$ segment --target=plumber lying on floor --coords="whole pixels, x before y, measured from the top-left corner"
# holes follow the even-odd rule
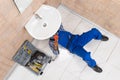
[[[91,52],[87,52],[83,47],[89,42],[93,39],[104,41],[107,41],[109,38],[106,36],[101,34],[101,33],[98,29],[94,28],[93,28],[87,32],[86,32],[81,35],[77,34],[73,34],[63,29],[63,28],[62,24],[56,34],[52,37],[50,38],[49,43],[50,47],[52,50],[54,54],[58,55],[59,53],[58,44],[59,44],[63,47],[70,51],[71,53],[75,54],[80,57],[87,63],[90,68],[99,73],[103,72],[102,71],[102,69],[97,65],[95,60],[91,58]]]

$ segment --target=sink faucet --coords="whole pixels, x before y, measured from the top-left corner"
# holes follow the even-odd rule
[[[36,14],[35,13],[35,18],[38,19],[42,19],[42,17],[40,15]]]

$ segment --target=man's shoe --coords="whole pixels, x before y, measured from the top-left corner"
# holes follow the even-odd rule
[[[100,73],[103,71],[100,67],[96,65],[96,67],[95,65],[92,69],[97,72]]]
[[[108,41],[109,39],[107,36],[103,35],[102,36],[101,42],[102,41]]]

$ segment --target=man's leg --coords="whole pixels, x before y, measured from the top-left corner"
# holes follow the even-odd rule
[[[97,72],[102,72],[102,69],[96,65],[96,61],[95,60],[91,58],[90,53],[91,52],[87,52],[82,46],[77,46],[73,49],[72,53],[77,55],[83,59],[88,65],[90,67]]]
[[[75,47],[72,52],[72,53],[77,55],[83,59],[88,65],[88,66],[93,67],[96,65],[96,61],[95,60],[91,58],[90,53],[91,52],[87,52],[83,47],[77,46],[79,47]]]
[[[95,28],[92,28],[90,31],[86,32],[79,36],[78,43],[79,44],[82,46],[84,46],[85,45],[93,39],[102,40],[103,36],[100,31]]]

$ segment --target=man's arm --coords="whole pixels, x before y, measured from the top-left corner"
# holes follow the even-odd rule
[[[59,54],[58,41],[59,35],[58,37],[57,35],[55,40],[55,35],[53,36],[49,39],[49,45],[52,51],[55,55],[58,55]],[[59,32],[60,31],[64,31],[63,25],[61,24],[59,29],[57,33],[56,32],[56,36]]]
[[[52,51],[55,55],[58,55],[59,54],[58,43],[58,37],[59,36],[55,35],[49,39],[49,45]]]
[[[64,29],[62,24],[61,23],[59,30],[57,31],[65,31],[65,29]]]

